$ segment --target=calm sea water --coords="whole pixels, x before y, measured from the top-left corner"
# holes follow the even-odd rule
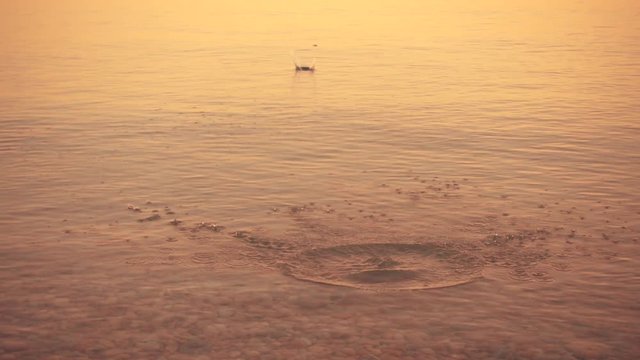
[[[640,4],[635,1],[420,1],[295,3],[286,1],[150,1],[97,3],[0,0],[0,359],[158,359],[632,359],[640,356],[640,195]],[[292,53],[317,60],[314,73],[293,71]]]

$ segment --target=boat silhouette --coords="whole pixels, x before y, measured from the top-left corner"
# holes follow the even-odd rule
[[[295,67],[296,71],[307,71],[311,72],[315,71],[315,66],[298,66],[296,63]]]

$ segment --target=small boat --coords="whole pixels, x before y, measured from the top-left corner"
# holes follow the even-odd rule
[[[296,71],[307,71],[311,72],[315,71],[315,67],[313,66],[301,66],[295,65]]]

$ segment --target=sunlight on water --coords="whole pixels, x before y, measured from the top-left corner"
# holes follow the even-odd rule
[[[640,3],[633,1],[434,0],[293,2],[289,1],[160,1],[0,0],[0,230],[0,359],[84,358],[259,359],[602,359],[633,359],[640,351],[637,300],[640,296],[640,144]]]

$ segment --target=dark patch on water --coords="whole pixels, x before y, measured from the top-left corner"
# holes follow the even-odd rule
[[[139,222],[148,222],[155,221],[161,219],[161,216],[158,214],[154,214],[148,217],[143,218],[136,220]]]

